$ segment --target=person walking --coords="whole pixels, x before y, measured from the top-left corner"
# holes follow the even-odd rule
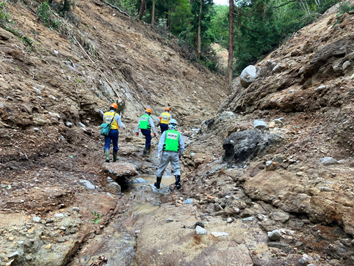
[[[171,114],[170,113],[170,109],[171,108],[167,107],[165,108],[165,112],[161,113],[160,118],[159,116],[160,121],[159,123],[161,131],[161,133],[162,135],[164,131],[168,130],[168,126],[169,122],[172,118]]]
[[[175,119],[171,119],[168,125],[168,129],[161,136],[158,146],[158,157],[160,161],[156,176],[157,176],[156,183],[155,181],[154,186],[159,190],[163,174],[168,164],[171,163],[173,169],[173,173],[175,177],[175,184],[177,189],[181,189],[180,174],[181,176],[180,169],[179,160],[184,150],[184,142],[183,138],[181,134],[177,129],[177,122]]]
[[[104,122],[110,124],[111,122],[111,128],[108,136],[105,136],[105,143],[104,148],[105,158],[107,163],[110,162],[109,152],[110,148],[111,142],[113,143],[113,162],[115,162],[119,159],[117,155],[117,153],[119,149],[118,144],[119,132],[119,128],[125,128],[125,125],[122,123],[120,115],[116,114],[117,108],[118,110],[118,106],[115,102],[110,105],[110,111],[106,112],[103,116],[103,120]]]
[[[145,147],[143,152],[143,156],[149,157],[150,156],[151,148],[151,138],[152,140],[151,133],[151,128],[153,131],[154,137],[156,137],[156,131],[154,123],[151,117],[152,112],[150,108],[145,109],[145,114],[140,117],[138,124],[136,128],[136,135],[139,136],[139,130],[140,128],[141,132],[145,137]]]

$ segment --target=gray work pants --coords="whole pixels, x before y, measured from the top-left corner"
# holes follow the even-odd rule
[[[165,170],[170,161],[173,168],[174,175],[180,175],[179,155],[179,153],[178,152],[164,151],[163,151],[160,162],[159,167],[157,171],[157,177],[162,177]]]

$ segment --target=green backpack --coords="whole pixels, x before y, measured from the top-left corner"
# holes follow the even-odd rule
[[[109,124],[107,123],[102,123],[100,127],[101,127],[101,129],[100,134],[104,136],[108,136],[111,128],[111,125],[114,119],[114,116]]]

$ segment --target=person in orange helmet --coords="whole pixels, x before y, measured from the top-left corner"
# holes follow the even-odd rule
[[[119,128],[125,128],[125,125],[122,123],[120,115],[115,113],[117,112],[118,106],[115,102],[110,105],[110,111],[106,112],[103,116],[103,121],[106,123],[111,123],[111,128],[108,136],[105,136],[105,141],[104,150],[106,162],[110,162],[109,151],[111,143],[112,141],[113,145],[113,162],[115,162],[120,159],[117,157],[117,153],[119,149],[118,144],[119,132]]]
[[[139,130],[140,128],[141,132],[145,137],[145,148],[143,152],[143,156],[147,156],[148,157],[150,156],[151,146],[151,138],[152,140],[151,134],[151,130],[152,128],[155,138],[156,136],[156,131],[154,123],[151,117],[150,116],[152,112],[150,108],[145,109],[145,114],[140,117],[139,122],[136,128],[136,135],[139,136]]]
[[[159,126],[160,124],[161,134],[162,135],[164,131],[168,130],[168,126],[169,122],[172,118],[171,114],[170,113],[170,109],[171,108],[167,107],[165,108],[165,112],[161,113],[160,118],[159,116],[160,121]]]

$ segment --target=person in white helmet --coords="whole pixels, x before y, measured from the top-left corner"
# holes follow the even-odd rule
[[[177,129],[177,122],[175,119],[170,119],[168,127],[170,128],[161,135],[158,146],[158,158],[160,159],[160,163],[157,172],[157,179],[154,185],[159,190],[163,174],[168,164],[171,162],[176,182],[175,182],[177,190],[181,188],[180,175],[181,175],[180,170],[179,160],[184,150],[184,141],[182,135]]]

